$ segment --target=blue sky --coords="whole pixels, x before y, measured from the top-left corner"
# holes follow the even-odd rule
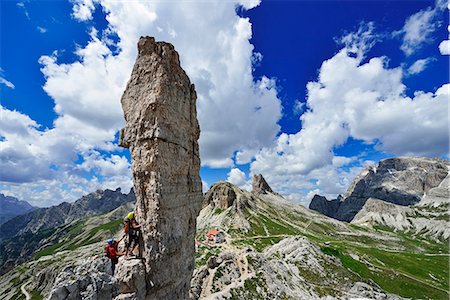
[[[200,141],[202,164],[201,174],[205,188],[218,180],[228,180],[244,188],[250,188],[252,174],[262,173],[273,187],[292,200],[306,205],[313,194],[318,193],[332,197],[343,192],[360,169],[386,157],[401,155],[436,156],[448,158],[449,32],[449,12],[445,1],[246,1],[132,2],[78,0],[74,1],[2,1],[1,6],[1,45],[0,192],[29,201],[34,205],[45,206],[73,200],[98,188],[131,188],[129,151],[117,147],[118,130],[123,126],[120,99],[136,55],[135,45],[139,36],[148,35],[173,43],[179,52],[183,67],[197,87],[199,120],[202,132]]]

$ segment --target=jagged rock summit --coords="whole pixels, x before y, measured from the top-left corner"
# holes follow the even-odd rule
[[[226,224],[231,227],[242,228],[248,228],[249,224],[242,212],[247,208],[251,206],[254,199],[254,195],[247,191],[245,191],[226,181],[219,181],[211,186],[209,191],[205,194],[203,202],[203,208],[197,220],[197,229],[202,228],[219,228]],[[226,211],[231,213],[229,214],[221,214]]]
[[[143,256],[146,276],[146,299],[187,299],[189,295],[190,282],[194,266],[194,239],[196,224],[196,218],[201,208],[202,198],[202,185],[199,173],[200,165],[198,142],[200,131],[196,115],[196,95],[195,88],[180,65],[179,57],[171,43],[157,42],[151,37],[141,37],[138,43],[138,56],[129,81],[121,100],[126,122],[125,128],[121,129],[120,145],[130,149],[135,192],[137,200],[136,207],[136,217],[142,226],[143,244]],[[135,294],[142,295],[142,289]]]
[[[369,167],[359,174],[351,184],[344,197],[329,201],[324,197],[316,195],[311,202],[309,207],[326,215],[339,220],[350,222],[362,208],[369,198],[377,199],[394,204],[404,206],[409,206],[418,204],[426,194],[430,191],[437,193],[434,189],[447,177],[450,167],[450,162],[446,160],[438,159],[410,157],[401,157],[397,158],[391,158],[382,160],[377,167]]]
[[[253,176],[252,183],[252,193],[257,194],[264,194],[269,193],[267,192],[273,193],[273,191],[265,179],[262,175],[263,174],[256,174]]]

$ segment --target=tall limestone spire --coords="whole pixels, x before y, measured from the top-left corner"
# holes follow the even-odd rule
[[[196,106],[196,89],[180,65],[179,57],[171,43],[157,42],[151,37],[141,37],[138,43],[138,56],[129,81],[121,100],[126,123],[121,132],[120,145],[130,149],[135,193],[137,198],[136,215],[142,227],[143,243],[143,259],[145,263],[146,283],[146,299],[187,299],[189,295],[190,282],[194,266],[196,218],[201,208],[202,198],[202,185],[199,173],[200,165],[198,142],[200,131],[197,119]]]

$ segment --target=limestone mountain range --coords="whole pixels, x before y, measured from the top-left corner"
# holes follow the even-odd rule
[[[380,161],[377,167],[368,167],[355,178],[344,195],[332,200],[328,200],[324,197],[315,195],[310,204],[309,208],[320,212],[330,217],[340,220],[350,222],[363,207],[369,198],[377,199],[398,205],[407,206],[411,206],[419,203],[430,190],[437,187],[449,174],[450,163],[446,160],[425,158],[400,157],[398,158],[391,158]]]
[[[349,221],[353,224],[368,226],[386,226],[393,229],[428,236],[435,239],[449,239],[450,231],[448,224],[450,203],[450,162],[446,160],[414,157],[400,157],[381,160],[377,167],[370,167],[361,172],[354,180],[345,194],[333,200],[328,200],[324,197],[315,195],[309,207],[326,215],[340,220]]]

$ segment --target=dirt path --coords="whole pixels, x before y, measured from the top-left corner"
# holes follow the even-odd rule
[[[26,300],[31,300],[31,296],[28,292],[25,287],[26,287],[26,285],[31,281],[28,281],[23,284],[22,285],[20,289],[21,289],[21,291],[25,296]]]
[[[235,241],[251,239],[267,238],[280,237],[288,237],[292,235],[281,234],[279,235],[266,235],[252,236],[240,238],[236,238],[230,239],[230,242]]]

